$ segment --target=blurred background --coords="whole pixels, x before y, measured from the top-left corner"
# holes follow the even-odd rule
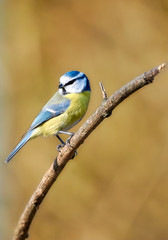
[[[48,138],[38,138],[28,143],[8,165],[4,163],[5,159],[26,131],[42,107],[57,90],[59,77],[66,72],[72,70],[79,70],[85,73],[91,81],[92,95],[88,111],[83,120],[72,131],[76,131],[96,109],[102,100],[99,84],[101,80],[109,96],[124,84],[153,67],[168,60],[168,0],[133,0],[87,0],[83,1],[71,0],[56,0],[44,1],[26,0],[0,1],[0,133],[0,239],[6,240],[11,238],[21,213],[35,188],[48,168],[56,157],[58,140],[54,137]],[[68,163],[42,204],[34,220],[29,233],[30,239],[39,240],[69,240],[73,239],[84,240],[92,239],[101,240],[142,240],[168,239],[168,161],[167,157],[168,153],[168,71],[164,70],[156,79],[153,84],[147,86],[134,94],[115,109],[112,116],[106,120],[89,136],[84,145],[79,148],[77,157]]]

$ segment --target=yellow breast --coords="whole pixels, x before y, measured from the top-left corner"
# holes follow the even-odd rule
[[[38,135],[42,135],[46,136],[50,135],[54,135],[59,131],[66,131],[72,127],[80,121],[85,114],[87,110],[88,105],[90,98],[90,91],[85,91],[87,92],[79,93],[67,94],[65,97],[71,101],[70,105],[66,111],[62,114],[49,120],[42,125],[38,128],[37,129],[39,133]]]

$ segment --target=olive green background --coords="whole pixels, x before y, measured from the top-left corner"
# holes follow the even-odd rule
[[[57,153],[56,147],[59,141],[54,137],[48,138],[38,138],[28,143],[9,164],[4,164],[5,159],[27,129],[42,107],[55,92],[61,75],[70,70],[78,70],[84,72],[89,78],[92,89],[91,101],[86,116],[72,131],[76,131],[96,109],[102,100],[99,84],[101,80],[109,96],[124,84],[160,63],[168,61],[168,0],[130,0],[126,1],[120,0],[56,0],[49,1],[29,0],[9,0],[0,2],[0,118],[1,122],[0,131],[0,239],[6,240],[11,238],[19,217],[32,193],[45,172],[49,168]],[[86,141],[78,150],[78,155],[74,160],[69,162],[43,202],[34,220],[29,233],[32,240],[75,240],[103,240],[163,240],[168,239],[168,105],[168,70],[158,76],[153,84],[147,86],[134,94],[115,109],[111,117],[107,119],[90,135]]]

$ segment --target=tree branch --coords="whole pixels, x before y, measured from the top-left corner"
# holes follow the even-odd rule
[[[53,163],[43,177],[41,181],[32,195],[21,216],[17,226],[14,233],[13,240],[22,240],[28,237],[28,231],[30,227],[32,221],[41,203],[49,190],[67,163],[74,155],[77,149],[91,133],[105,118],[110,116],[114,108],[118,106],[122,101],[128,97],[133,93],[144,86],[148,84],[153,82],[155,76],[159,73],[166,67],[165,62],[149,71],[136,78],[122,87],[112,95],[108,99],[105,90],[102,84],[100,82],[101,92],[102,90],[103,99],[102,103],[98,109],[95,112],[83,125],[75,134],[72,138],[70,143],[72,147],[65,145]]]

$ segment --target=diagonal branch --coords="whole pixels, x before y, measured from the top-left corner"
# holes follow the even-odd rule
[[[100,82],[101,92],[102,90],[103,99],[102,103],[98,109],[95,112],[83,125],[75,134],[72,138],[70,143],[72,147],[66,145],[58,155],[55,161],[50,167],[43,177],[41,181],[32,195],[23,212],[14,233],[13,240],[22,240],[28,237],[28,231],[30,227],[32,221],[41,203],[49,190],[67,163],[74,155],[76,150],[84,141],[99,124],[106,118],[110,116],[114,108],[118,106],[122,101],[128,97],[133,93],[144,86],[148,84],[153,82],[155,76],[159,73],[167,66],[163,63],[129,82],[121,88],[108,98],[107,97],[105,90],[102,84]]]

